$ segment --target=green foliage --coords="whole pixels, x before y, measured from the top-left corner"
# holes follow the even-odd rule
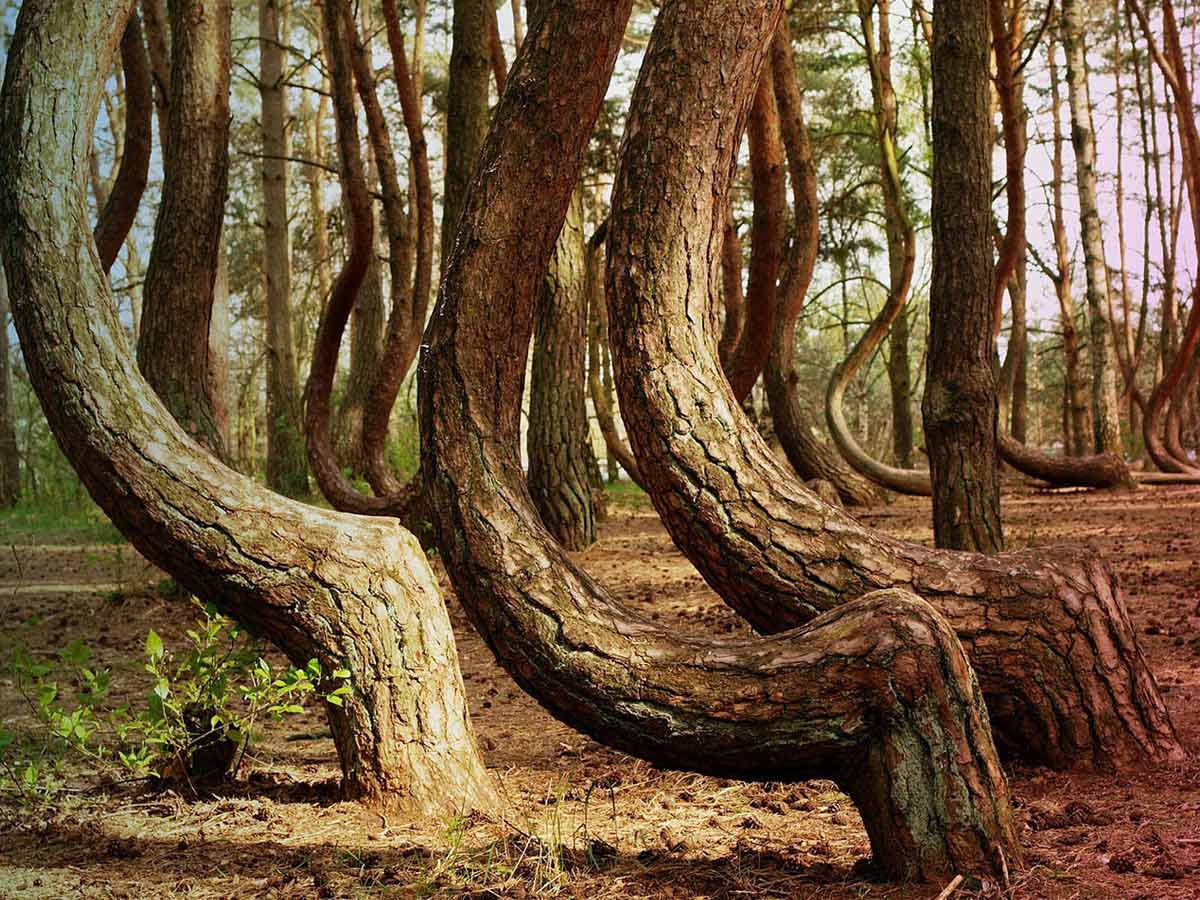
[[[113,697],[112,671],[93,665],[91,648],[77,639],[47,658],[35,658],[20,641],[6,655],[0,673],[11,678],[37,726],[24,734],[10,723],[0,726],[0,796],[15,797],[23,806],[51,803],[64,787],[63,764],[72,755],[89,761],[103,773],[126,778],[164,780],[186,777],[193,754],[222,740],[244,753],[263,717],[278,720],[304,711],[305,700],[314,696],[341,707],[352,692],[349,671],[341,667],[327,673],[315,658],[301,668],[274,669],[265,657],[265,646],[209,605],[196,604],[201,614],[181,650],[171,651],[153,628],[145,636],[143,669],[151,681],[142,704],[118,703]]]

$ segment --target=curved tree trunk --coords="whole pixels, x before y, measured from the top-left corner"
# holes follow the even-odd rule
[[[783,146],[772,70],[769,66],[764,68],[756,90],[747,128],[753,200],[750,267],[745,300],[744,323],[725,367],[735,397],[741,402],[745,400],[764,369],[771,347],[770,337],[776,312],[776,296],[783,246],[786,189]],[[727,265],[732,267],[732,258],[722,258],[722,280],[727,281],[732,273],[723,271]],[[740,266],[736,276],[740,286]],[[736,248],[736,238],[729,252]]]
[[[151,71],[139,16],[135,10],[131,15],[120,45],[120,53],[125,84],[125,104],[121,162],[106,203],[100,213],[94,231],[95,240],[103,271],[109,272],[134,223],[139,205],[147,184],[151,154],[153,104]]]
[[[848,466],[838,452],[816,436],[797,396],[798,375],[795,364],[795,329],[811,282],[819,245],[819,217],[816,170],[805,122],[787,17],[783,17],[771,48],[771,63],[780,116],[780,132],[787,157],[793,195],[793,228],[783,278],[775,296],[777,306],[771,334],[770,353],[764,371],[764,383],[775,432],[791,465],[802,480],[820,480],[832,483],[843,503],[854,506],[870,505],[883,498],[879,489]],[[723,246],[723,268],[728,245]]]
[[[95,265],[82,188],[100,90],[130,6],[129,0],[29,0],[22,5],[0,105],[0,167],[13,176],[0,183],[0,215],[8,225],[1,250],[13,279],[14,315],[31,378],[54,433],[91,494],[137,549],[195,593],[214,598],[222,611],[271,640],[298,666],[316,657],[325,669],[348,668],[354,690],[340,707],[327,707],[348,794],[416,814],[441,815],[497,805],[495,790],[479,756],[467,713],[450,624],[431,573],[415,540],[394,526],[323,511],[284,499],[226,468],[191,442],[137,372],[104,275]]]
[[[587,343],[586,253],[581,189],[576,187],[537,301],[527,439],[529,491],[544,525],[567,550],[583,550],[596,541],[596,517],[588,459],[590,444],[584,385]]]
[[[532,16],[530,30],[504,96],[482,154],[420,367],[424,480],[430,485],[439,543],[461,602],[506,669],[554,714],[600,740],[662,765],[748,778],[797,779],[823,772],[842,783],[862,812],[878,865],[891,876],[932,878],[957,870],[997,874],[1018,855],[1006,794],[966,666],[949,633],[923,603],[896,592],[868,597],[798,632],[765,640],[684,640],[621,607],[576,566],[540,525],[525,488],[518,453],[521,388],[538,284],[552,252],[617,53],[632,1],[583,0],[576,4],[548,4]],[[696,97],[691,83],[672,79],[671,62],[727,62],[734,90],[748,100],[770,34],[737,25],[760,17],[773,29],[781,4],[714,4],[699,13],[693,3],[664,3],[633,104],[626,146],[664,149],[663,162],[678,163],[678,148],[646,140],[648,99],[664,91],[691,98],[720,129],[728,162],[737,115],[713,116],[712,93],[730,91],[709,63],[706,96]],[[748,30],[754,38],[737,57],[729,45]]]
[[[264,158],[262,162],[264,224],[263,231],[266,292],[267,422],[266,480],[269,487],[291,497],[306,497],[309,489],[300,395],[292,321],[290,239],[288,212],[288,151],[285,126],[288,115],[281,30],[281,8],[279,0],[259,0],[261,120]]]
[[[682,161],[661,148],[687,146],[699,152],[719,144],[711,133],[680,141],[693,125],[679,118],[690,111],[669,98],[693,95],[688,84],[630,122],[624,167],[641,159],[648,170],[634,184],[618,179],[609,243],[610,326],[623,414],[651,498],[668,531],[709,584],[758,630],[772,632],[797,625],[872,589],[899,585],[926,597],[949,618],[967,647],[989,703],[998,737],[1015,751],[1058,767],[1135,765],[1150,759],[1179,759],[1183,754],[1153,677],[1144,662],[1113,575],[1091,553],[1071,549],[986,556],[936,550],[888,538],[863,527],[801,487],[753,429],[735,401],[715,355],[716,297],[709,294],[719,257],[724,185],[696,184],[690,174],[711,169]],[[990,296],[991,261],[980,277],[984,305]],[[687,209],[690,230],[664,229]],[[712,209],[694,209],[699,197],[712,198]],[[693,111],[716,127],[711,109]],[[680,54],[680,63],[702,64],[690,54]]]
[[[142,320],[137,349],[138,363],[147,380],[188,433],[218,456],[225,453],[216,414],[217,400],[210,367],[209,339],[228,179],[231,0],[204,4],[191,0],[169,0],[172,49],[168,141],[171,151],[165,159],[162,195],[145,282]]]
[[[888,1],[880,2],[878,46],[872,32],[871,4],[866,0],[859,0],[859,13],[874,97],[875,119],[874,127],[880,154],[880,173],[887,233],[890,281],[887,300],[864,334],[831,375],[825,397],[826,423],[835,444],[852,467],[881,486],[900,493],[927,496],[933,491],[928,472],[900,469],[875,460],[859,444],[845,419],[844,396],[847,387],[860,368],[870,360],[904,310],[911,286],[916,259],[916,234],[907,211],[897,149],[897,119],[896,100],[891,78],[891,48]]]

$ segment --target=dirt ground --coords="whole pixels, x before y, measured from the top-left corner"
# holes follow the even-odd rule
[[[450,601],[472,710],[488,763],[513,805],[512,818],[498,822],[476,817],[424,824],[390,821],[336,798],[337,761],[319,709],[267,728],[243,779],[201,799],[145,791],[140,785],[97,785],[94,774],[80,766],[58,808],[37,813],[0,805],[0,898],[606,897],[618,898],[938,898],[944,885],[897,886],[872,879],[865,834],[852,804],[828,782],[754,785],[660,770],[601,746],[551,719],[507,678]],[[1115,775],[1065,774],[1017,766],[1009,771],[1026,849],[1026,866],[1015,873],[1008,897],[1054,900],[1197,900],[1200,896],[1200,759],[1184,765]],[[1003,505],[1010,547],[1084,541],[1102,551],[1119,574],[1144,648],[1188,749],[1200,751],[1200,488],[1157,488],[1130,494],[1008,492]],[[0,534],[0,630],[8,640],[33,613],[42,621],[20,632],[33,650],[51,651],[78,637],[90,644],[121,690],[142,695],[141,650],[149,627],[177,644],[188,624],[176,604],[153,589],[162,576],[126,547],[39,543],[29,535]],[[674,547],[649,506],[638,504],[613,508],[599,545],[578,557],[585,568],[635,608],[686,631],[707,634],[745,631]],[[902,500],[859,516],[872,526],[918,541],[930,541],[928,501]],[[25,712],[10,681],[0,676],[0,716],[20,727]],[[953,897],[1000,896],[992,888],[967,882]]]

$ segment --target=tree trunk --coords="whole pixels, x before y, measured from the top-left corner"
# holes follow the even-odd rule
[[[933,83],[933,270],[930,299],[930,321],[923,414],[933,493],[934,540],[938,547],[994,553],[1003,549],[996,436],[998,413],[992,327],[994,279],[991,246],[991,123],[989,111],[989,49],[987,8],[971,0],[944,0],[934,10]]]
[[[890,3],[886,0],[880,2],[878,46],[874,38],[870,5],[866,0],[859,0],[859,14],[871,80],[874,103],[874,130],[880,154],[879,161],[886,225],[889,265],[889,293],[886,301],[866,331],[830,376],[825,397],[826,424],[840,452],[858,472],[886,488],[905,494],[929,495],[932,489],[928,471],[896,469],[875,459],[859,444],[845,418],[844,394],[855,375],[868,362],[904,310],[912,282],[916,259],[916,234],[906,208],[897,142],[897,121],[896,100],[891,78]]]
[[[912,388],[911,365],[909,354],[910,332],[908,315],[902,312],[893,323],[889,336],[888,374],[892,401],[892,437],[893,455],[897,467],[904,469],[913,469],[915,442],[912,401]]]
[[[590,444],[584,385],[587,346],[586,248],[583,230],[582,190],[576,188],[540,293],[535,327],[527,448],[529,463],[528,479],[530,493],[544,525],[564,547],[570,550],[584,550],[596,541],[596,518],[587,458]]]
[[[32,380],[52,429],[91,494],[140,552],[196,593],[214,598],[222,611],[271,640],[298,666],[316,657],[326,671],[349,668],[353,690],[342,707],[327,707],[348,794],[408,812],[438,816],[497,805],[495,790],[478,754],[466,708],[450,624],[430,571],[415,540],[392,525],[322,511],[281,498],[228,469],[189,440],[135,369],[104,275],[95,264],[82,189],[99,92],[131,4],[127,0],[29,0],[22,5],[0,108],[0,167],[13,174],[0,185],[0,215],[8,225],[2,250],[13,281],[14,315]]]
[[[771,348],[770,340],[776,308],[776,296],[783,246],[786,189],[783,148],[778,110],[771,67],[765,67],[755,94],[748,125],[749,160],[752,179],[753,213],[749,275],[745,301],[744,324],[725,369],[736,398],[741,402],[747,398],[763,370]],[[740,267],[736,277],[740,286]]]
[[[0,263],[0,509],[17,505],[21,496],[20,460],[14,424],[12,400],[10,387],[12,366],[7,324],[9,312],[8,288],[4,267]]]
[[[788,21],[783,17],[771,49],[771,63],[780,116],[780,131],[787,157],[793,195],[793,229],[783,278],[775,297],[777,306],[771,337],[771,350],[764,372],[764,383],[775,431],[790,463],[802,480],[823,480],[833,485],[842,501],[849,506],[866,506],[881,500],[880,489],[849,467],[837,451],[815,435],[812,421],[802,408],[797,393],[798,375],[795,364],[795,330],[812,278],[819,246],[819,214],[816,170],[805,122]]]
[[[137,348],[138,364],[147,380],[188,434],[219,456],[226,453],[216,417],[217,398],[211,376],[209,338],[228,177],[231,6],[229,0],[205,4],[190,0],[169,0],[172,48],[168,141],[171,151],[165,159],[162,195],[145,283],[142,322]]]
[[[1063,0],[1060,18],[1061,38],[1065,52],[1069,104],[1071,112],[1072,142],[1075,151],[1077,180],[1090,326],[1089,354],[1092,371],[1093,447],[1096,453],[1121,452],[1119,405],[1117,397],[1115,374],[1111,361],[1112,328],[1109,320],[1106,265],[1099,212],[1095,163],[1095,137],[1091,122],[1091,105],[1085,59],[1083,13],[1079,0]]]
[[[933,550],[875,534],[800,487],[747,421],[727,384],[715,352],[717,298],[709,275],[718,267],[725,183],[713,184],[713,172],[724,177],[723,163],[677,157],[676,147],[715,154],[718,136],[695,127],[717,128],[720,118],[703,102],[682,106],[673,97],[696,97],[695,85],[679,83],[659,97],[660,104],[630,119],[623,172],[639,160],[648,168],[628,186],[619,175],[613,206],[608,269],[611,336],[623,414],[650,497],[672,537],[713,589],[758,629],[772,632],[799,625],[869,590],[896,585],[927,597],[948,616],[973,657],[1001,741],[1014,750],[1054,766],[1127,766],[1153,759],[1181,759],[1181,749],[1125,611],[1121,594],[1109,570],[1089,552],[1067,549],[988,556]],[[990,344],[991,259],[977,281],[983,318],[980,344]],[[677,53],[679,65],[721,65],[722,30],[704,53]],[[976,211],[986,238],[988,203]],[[692,175],[705,171],[709,179],[697,185]],[[717,4],[726,21],[738,20]]]
[[[898,592],[866,598],[803,631],[771,639],[687,641],[621,607],[578,569],[540,525],[524,488],[518,451],[521,388],[539,281],[553,249],[621,41],[632,1],[584,0],[576,4],[548,4],[532,16],[531,30],[510,78],[521,87],[503,96],[463,216],[420,370],[424,477],[431,490],[439,542],[460,601],[508,671],[553,713],[601,741],[662,765],[748,778],[797,779],[824,772],[846,786],[863,815],[879,867],[891,876],[935,878],[953,871],[997,873],[1018,855],[1006,794],[964,661],[951,635],[926,607]],[[719,4],[699,11],[690,3],[663,4],[631,112],[626,148],[658,149],[677,177],[680,147],[647,140],[646,98],[662,94],[661,72],[672,96],[700,97],[664,69],[678,58],[692,65],[720,59],[745,106],[781,6]],[[737,115],[716,116],[707,97],[698,103],[720,128],[728,164]],[[767,25],[748,43],[738,17]],[[670,27],[694,32],[685,43],[657,35]],[[723,28],[743,42],[743,58],[735,58]],[[719,83],[715,63],[709,63],[708,93]],[[708,245],[719,247],[720,220]]]
[[[488,128],[489,84],[491,74],[490,20],[494,15],[494,5],[488,0],[453,0],[452,49],[449,63],[446,120],[445,170],[442,209],[441,266],[443,274],[454,244],[457,225],[465,200],[466,191]]]
[[[283,157],[289,155],[285,128],[288,112],[284,79],[280,0],[259,0],[261,126],[263,142],[264,268],[266,291],[267,421],[266,483],[274,490],[291,497],[306,497],[309,489],[292,321],[291,291],[290,236],[288,212],[288,167]]]
[[[169,150],[170,68],[170,49],[168,45],[169,28],[162,0],[141,0],[141,6],[154,89],[154,101],[159,133],[159,143],[164,160]]]
[[[148,180],[152,138],[152,78],[139,17],[136,11],[131,15],[120,45],[120,52],[125,84],[124,129],[120,164],[107,199],[99,215],[94,232],[98,253],[105,273],[110,270],[135,221],[138,208]]]

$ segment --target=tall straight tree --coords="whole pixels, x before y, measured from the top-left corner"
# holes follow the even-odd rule
[[[1091,120],[1091,105],[1085,51],[1084,13],[1080,0],[1063,0],[1060,15],[1061,40],[1064,47],[1072,139],[1076,163],[1076,180],[1081,223],[1081,240],[1086,280],[1086,294],[1090,325],[1089,354],[1092,372],[1093,449],[1097,452],[1121,452],[1120,415],[1115,373],[1112,363],[1112,334],[1107,275],[1098,199],[1095,135]]]
[[[145,283],[142,321],[137,350],[138,362],[146,378],[185,430],[210,450],[222,456],[225,450],[217,417],[218,399],[213,385],[209,337],[220,252],[222,224],[227,192],[230,118],[231,1],[170,0],[169,6],[171,34],[171,72],[167,146],[161,202]]]
[[[309,492],[292,319],[288,193],[287,103],[281,30],[282,0],[259,0],[261,126],[264,158],[262,164],[264,207],[264,267],[266,287],[267,411],[267,443],[266,484],[285,495],[299,497]]]
[[[596,513],[588,471],[590,436],[586,407],[585,380],[587,341],[587,251],[584,233],[582,190],[577,186],[541,288],[536,314],[528,433],[529,487],[535,505],[547,529],[569,550],[587,549],[596,539]]]
[[[453,0],[452,40],[446,115],[446,154],[442,217],[441,264],[443,273],[455,239],[455,231],[475,163],[487,132],[489,87],[491,75],[491,22],[495,13],[491,0]]]
[[[991,243],[991,136],[988,9],[977,0],[941,0],[934,6],[932,68],[933,199],[932,204],[933,266],[930,302],[930,321],[923,414],[933,490],[933,522],[936,545],[942,548],[994,552],[1003,549],[997,447],[998,409],[992,335],[993,265]]]

